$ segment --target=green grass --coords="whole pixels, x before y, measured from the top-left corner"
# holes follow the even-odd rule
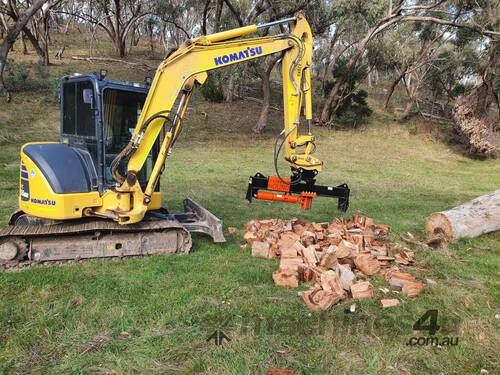
[[[264,202],[247,203],[244,199],[248,177],[258,171],[272,175],[272,144],[281,127],[280,113],[272,110],[267,131],[259,137],[250,133],[260,106],[251,102],[209,105],[196,97],[187,115],[185,128],[161,180],[165,204],[173,211],[182,209],[182,198],[191,196],[230,225],[241,229],[233,235],[225,233],[228,242],[217,246],[204,237],[195,235],[191,254],[179,256],[157,256],[119,261],[91,261],[70,265],[31,268],[17,273],[0,273],[0,374],[263,374],[272,367],[296,369],[297,374],[478,374],[481,369],[498,374],[499,334],[499,264],[500,233],[459,241],[437,252],[414,247],[418,264],[429,272],[414,271],[420,277],[436,280],[438,285],[426,287],[416,300],[403,299],[399,307],[383,310],[376,304],[383,294],[377,289],[387,284],[379,277],[373,278],[376,299],[358,302],[355,314],[344,314],[349,304],[338,305],[323,313],[309,313],[295,290],[275,287],[271,277],[278,261],[252,258],[248,247],[242,250],[242,224],[252,219],[301,217],[320,222],[338,216],[334,201],[316,198],[312,210],[304,212],[294,205]],[[409,131],[410,125],[400,125],[378,110],[362,131],[332,131],[314,128],[319,138],[318,153],[326,165],[317,182],[327,184],[348,183],[352,190],[350,215],[357,213],[374,217],[377,222],[391,225],[395,242],[399,233],[409,231],[422,238],[425,219],[432,212],[444,210],[499,187],[500,163],[494,159],[479,161],[463,156],[459,149]],[[18,183],[18,155],[20,144],[30,140],[55,140],[58,136],[58,105],[41,100],[42,91],[16,93],[12,104],[0,103],[0,224],[5,225],[16,206]],[[430,308],[439,310],[439,337],[451,336],[460,338],[458,346],[438,348],[405,346],[410,336],[426,334],[412,331],[413,323]],[[233,340],[220,348],[205,340],[219,327]],[[109,67],[113,77],[140,79],[139,74],[114,65]],[[96,67],[67,60],[65,64],[80,72],[94,71]],[[67,66],[51,66],[51,73]],[[286,174],[284,162],[280,170]]]

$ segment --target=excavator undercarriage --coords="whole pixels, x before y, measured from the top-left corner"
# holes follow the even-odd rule
[[[30,265],[45,262],[76,260],[95,258],[138,256],[157,254],[176,254],[189,253],[191,246],[191,231],[210,235],[216,243],[225,242],[222,230],[222,222],[215,216],[192,199],[186,198],[184,202],[185,211],[181,214],[170,214],[164,209],[149,212],[141,222],[124,226],[110,220],[98,218],[85,218],[68,221],[61,221],[39,218],[17,211],[12,216],[8,226],[0,231],[0,270],[23,268]]]

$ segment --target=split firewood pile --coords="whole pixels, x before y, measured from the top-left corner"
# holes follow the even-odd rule
[[[400,289],[402,293],[410,297],[418,296],[424,285],[410,273],[400,271],[399,266],[411,266],[414,262],[414,254],[410,250],[388,247],[384,240],[389,232],[389,226],[375,224],[372,218],[356,215],[349,220],[335,218],[331,223],[315,223],[300,219],[285,220],[277,219],[247,222],[244,238],[251,246],[252,256],[271,258],[280,257],[280,267],[271,275],[276,285],[287,287],[298,287],[300,281],[305,282],[312,280],[317,281],[309,290],[301,293],[304,302],[312,310],[325,310],[335,304],[350,299],[374,298],[374,292],[369,277],[378,274],[385,278],[390,286]],[[397,305],[400,300],[392,298],[379,301],[384,308]],[[390,291],[386,288],[382,288],[383,294]]]

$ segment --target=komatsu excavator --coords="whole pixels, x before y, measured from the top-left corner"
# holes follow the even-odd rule
[[[185,213],[173,215],[163,208],[159,181],[169,155],[181,131],[182,123],[194,87],[205,82],[208,71],[282,52],[284,128],[275,143],[274,160],[277,176],[267,178],[259,173],[249,179],[247,198],[299,203],[303,209],[308,209],[314,196],[338,197],[338,207],[342,212],[348,208],[349,190],[348,185],[322,186],[315,184],[315,177],[322,168],[322,162],[314,156],[316,138],[312,134],[312,116],[310,76],[313,40],[309,24],[301,13],[294,17],[258,25],[251,25],[187,40],[160,64],[153,79],[140,84],[107,79],[104,69],[95,74],[69,76],[62,79],[60,104],[61,118],[61,142],[36,142],[23,145],[21,151],[19,209],[12,215],[8,227],[0,231],[0,267],[19,267],[25,263],[121,256],[189,252],[191,245],[190,231],[209,234],[215,242],[224,242],[222,221],[188,197],[184,202]],[[240,38],[281,23],[290,24],[290,32],[277,35]],[[282,178],[277,171],[278,156],[282,150],[291,168],[291,178]],[[302,115],[308,131],[299,136]]]

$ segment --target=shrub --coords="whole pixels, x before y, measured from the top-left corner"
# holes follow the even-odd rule
[[[50,90],[52,97],[52,98],[57,100],[59,99],[61,82],[62,77],[66,76],[71,74],[71,70],[67,69],[53,77],[48,83],[48,86]]]
[[[45,66],[41,64],[37,64],[36,67],[36,71],[39,77],[43,80],[45,80],[49,78],[50,77],[50,73],[47,70]]]
[[[349,127],[356,128],[367,121],[365,120],[373,113],[366,100],[368,93],[364,90],[359,90],[344,101],[338,110],[334,121],[334,125],[337,124],[343,127]]]
[[[222,102],[224,99],[224,93],[220,84],[214,79],[212,75],[209,75],[204,83],[201,87],[201,92],[203,96],[207,101],[212,102]]]
[[[25,88],[26,84],[29,74],[29,72],[25,66],[19,63],[12,59],[7,59],[4,74],[6,86],[11,88],[13,90],[20,90]]]
[[[363,90],[356,90],[357,85],[366,78],[368,71],[366,65],[362,64],[356,69],[352,69],[347,58],[339,58],[334,65],[333,74],[333,81],[329,82],[325,85],[324,96],[328,95],[335,83],[341,76],[345,83],[343,91],[348,94],[344,94],[332,103],[332,109],[336,109],[332,121],[327,125],[334,127],[350,127],[355,128],[365,122],[366,118],[372,114],[372,110],[370,109],[366,100],[368,93]]]

